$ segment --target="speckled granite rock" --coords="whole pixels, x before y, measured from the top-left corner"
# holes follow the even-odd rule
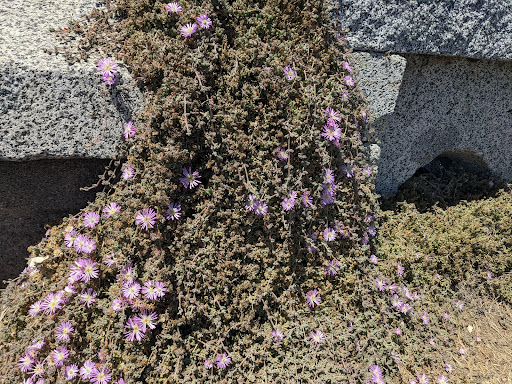
[[[0,159],[21,160],[43,158],[63,158],[76,157],[109,158],[116,154],[116,148],[121,142],[122,125],[127,121],[134,120],[143,107],[142,95],[138,88],[106,87],[96,69],[96,60],[69,65],[62,56],[45,53],[44,49],[52,49],[59,44],[54,34],[50,32],[51,28],[65,27],[70,20],[87,13],[94,8],[96,2],[92,0],[46,0],[42,2],[18,0],[0,1],[0,91]],[[127,70],[121,66],[122,79],[126,85],[132,82]]]
[[[348,37],[350,45],[356,50],[382,52],[435,54],[494,59],[512,59],[512,2],[500,0],[344,0],[339,2],[342,10],[338,16],[340,28],[350,30]]]
[[[392,55],[389,59],[384,55],[365,53],[358,53],[358,73],[359,83],[369,99],[370,109],[374,115],[373,125],[380,143],[371,147],[372,160],[378,165],[377,183],[376,188],[379,193],[388,194],[396,192],[399,186],[415,173],[417,169],[428,164],[439,155],[445,155],[469,163],[473,162],[480,167],[483,161],[492,172],[512,183],[512,103],[512,62],[418,55]]]

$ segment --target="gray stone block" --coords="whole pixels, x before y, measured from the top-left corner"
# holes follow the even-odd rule
[[[360,53],[358,73],[359,83],[369,99],[370,109],[375,116],[372,124],[379,142],[371,151],[372,157],[378,166],[378,171],[376,188],[379,193],[386,194],[392,193],[421,167],[425,166],[438,156],[445,156],[472,163],[481,170],[484,163],[493,173],[512,183],[512,108],[509,101],[512,97],[512,62],[420,55],[404,55],[402,59],[391,57],[390,61],[384,55]],[[400,80],[404,58],[407,64]]]
[[[109,158],[117,154],[116,149],[122,142],[122,127],[128,120],[134,120],[143,107],[142,92],[135,86],[124,88],[133,81],[125,67],[120,66],[121,82],[116,86],[106,87],[96,69],[97,57],[87,62],[69,65],[62,55],[52,55],[44,51],[60,45],[50,29],[64,27],[72,20],[94,9],[95,2],[90,0],[75,0],[38,2],[18,0],[0,1],[0,109],[0,159],[23,160],[27,159],[80,157]]]
[[[512,59],[512,52],[510,48],[512,41],[512,2],[498,0],[345,0],[339,0],[341,10],[337,17],[341,29],[349,28],[348,40],[351,46],[356,50],[382,52],[432,54],[494,59]]]

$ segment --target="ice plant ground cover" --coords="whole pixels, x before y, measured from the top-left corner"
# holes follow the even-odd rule
[[[467,244],[470,238],[437,242],[421,236],[425,228],[436,229],[436,223],[416,214],[393,215],[379,210],[364,147],[368,132],[366,107],[350,65],[351,57],[342,35],[330,24],[333,5],[325,1],[182,1],[116,0],[72,28],[79,45],[69,48],[71,62],[99,51],[104,59],[97,63],[107,89],[113,92],[117,85],[112,73],[122,61],[143,82],[147,103],[144,113],[118,133],[127,139],[122,154],[126,159],[121,182],[105,188],[83,211],[48,230],[48,236],[30,250],[30,256],[46,260],[26,270],[0,295],[0,375],[9,383],[230,383],[234,382],[333,383],[457,382],[457,362],[471,354],[471,348],[453,336],[466,309],[464,297],[457,296],[457,283],[477,274],[493,277],[479,285],[510,300],[507,274],[512,266],[504,250],[510,249],[510,232],[504,209],[485,213],[502,225],[487,231],[488,220],[470,233],[480,233],[494,248],[478,254],[478,243],[470,246],[478,262],[468,258],[469,248],[454,262],[450,254],[463,248],[444,249],[443,244]],[[511,205],[504,194],[502,207]]]

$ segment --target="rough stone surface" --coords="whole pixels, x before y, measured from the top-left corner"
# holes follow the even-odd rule
[[[512,62],[420,55],[404,55],[402,59],[392,56],[390,61],[384,56],[366,53],[361,55],[358,77],[363,90],[367,95],[374,118],[372,124],[379,142],[378,147],[372,147],[373,160],[378,163],[378,171],[376,188],[379,193],[388,194],[396,192],[399,186],[415,173],[417,169],[428,164],[437,156],[444,155],[478,165],[485,164],[492,172],[512,183],[512,106]],[[407,64],[400,80],[404,58]]]
[[[494,59],[512,59],[512,1],[498,0],[340,0],[341,11],[337,17],[341,29],[349,29],[348,37],[350,45],[356,50],[383,52],[435,54]]]
[[[0,161],[0,229],[0,289],[4,280],[16,277],[27,265],[26,260],[28,256],[27,247],[39,243],[46,233],[45,224],[55,225],[61,222],[63,217],[76,213],[94,199],[96,191],[80,191],[80,187],[88,187],[98,182],[98,175],[103,174],[109,160],[87,159],[56,159],[50,160],[24,161],[20,162],[8,161]]]
[[[132,80],[127,70],[120,64],[120,70],[123,80],[116,86],[108,87],[101,80],[101,76],[96,70],[97,57],[88,62],[69,65],[61,55],[53,55],[43,51],[60,45],[50,28],[65,27],[69,21],[89,12],[97,4],[92,0],[39,1],[7,0],[0,2],[0,88],[0,159],[14,159],[61,158],[78,157],[109,158],[116,154],[116,148],[122,141],[122,127],[128,120],[134,120],[143,107],[142,94],[136,86],[125,88]]]

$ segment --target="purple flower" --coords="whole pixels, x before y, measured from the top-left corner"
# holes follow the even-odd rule
[[[493,277],[492,272],[489,270],[486,271],[487,277],[487,279],[492,279]]]
[[[312,199],[309,191],[305,191],[307,192],[304,192],[301,198],[303,203],[306,208],[313,206]]]
[[[276,342],[277,343],[282,341],[284,337],[284,335],[282,331],[278,329],[275,329],[272,333],[273,338],[274,342]]]
[[[287,151],[283,148],[278,148],[276,152],[276,154],[277,158],[281,161],[286,161],[289,159],[289,155]]]
[[[348,62],[344,61],[346,62],[343,62],[343,67],[347,72],[351,72],[352,69]]]
[[[442,317],[443,321],[445,321],[446,322],[450,320],[450,315],[446,312],[444,312]]]
[[[332,184],[335,182],[334,173],[331,169],[324,169],[323,172],[323,183],[326,184]]]
[[[113,75],[105,73],[105,74],[102,75],[102,80],[105,84],[109,85],[113,85],[115,82],[115,75]]]
[[[265,203],[258,201],[255,205],[254,211],[256,215],[261,216],[265,215],[266,214],[268,210],[268,206]]]
[[[369,367],[369,372],[375,375],[382,376],[382,369],[377,365],[373,365]]]
[[[295,200],[292,198],[287,198],[283,200],[281,204],[282,206],[285,211],[289,211],[293,209],[294,207]]]
[[[371,225],[368,228],[368,234],[373,237],[377,236],[376,235],[376,230],[375,226]]]
[[[460,355],[464,355],[466,354],[466,350],[465,348],[461,346],[459,349],[459,353]]]
[[[57,328],[55,329],[56,339],[60,341],[69,341],[70,339],[70,334],[74,329],[71,322],[61,322]]]
[[[422,321],[424,325],[428,325],[430,321],[430,317],[429,319],[427,312],[424,311],[420,317],[420,318]]]
[[[87,212],[83,214],[83,218],[82,225],[88,228],[94,228],[99,221],[100,217],[96,212]]]
[[[179,179],[185,188],[189,188],[191,189],[195,187],[199,184],[202,183],[196,179],[201,178],[201,177],[197,171],[196,171],[192,173],[191,171],[191,167],[188,168],[188,170],[184,167],[182,171],[185,177]]]
[[[167,211],[166,212],[166,219],[169,220],[176,220],[180,219],[182,213],[181,212],[181,207],[179,204],[175,203],[171,203],[169,206]]]
[[[208,14],[206,13],[201,15],[200,14],[197,18],[196,16],[196,21],[202,29],[209,29],[212,24],[212,22],[210,18],[208,18]]]
[[[128,299],[132,300],[139,296],[139,291],[140,293],[141,288],[140,284],[136,282],[126,282],[122,290],[123,296]]]
[[[364,168],[363,167],[363,172],[367,174],[367,177],[370,177],[371,175],[371,168],[372,167],[368,166]]]
[[[209,360],[205,360],[204,365],[205,368],[208,369],[212,369],[213,367],[213,363]]]
[[[34,362],[34,366],[33,367],[29,372],[29,374],[31,374],[35,377],[39,376],[39,377],[43,376],[45,372],[44,367],[44,361],[36,361],[38,362]]]
[[[137,131],[132,121],[130,121],[126,123],[123,128],[123,135],[125,139],[127,139],[131,137],[134,137]]]
[[[190,23],[185,25],[180,28],[180,32],[183,37],[188,37],[190,36],[197,31],[197,24]]]
[[[112,305],[112,309],[115,311],[119,311],[123,309],[123,299],[121,298],[117,298],[113,300]]]
[[[120,212],[120,207],[117,203],[113,202],[108,205],[104,207],[102,211],[105,218],[108,218]]]
[[[32,304],[29,310],[29,315],[33,317],[37,315],[43,309],[42,306],[42,301],[36,301],[36,302]]]
[[[376,257],[377,256],[372,254],[369,259],[370,262],[376,265],[378,262],[378,258]]]
[[[346,85],[352,87],[350,86],[354,86],[354,81],[350,75],[346,75],[348,76],[345,76],[344,81]]]
[[[404,273],[404,268],[399,260],[397,263],[397,274],[399,275],[403,275]]]
[[[334,203],[334,200],[333,195],[332,195],[328,193],[323,193],[321,197],[320,203],[324,206],[326,206]]]
[[[375,279],[375,284],[376,288],[380,291],[384,291],[386,289],[386,285],[384,281],[378,278]]]
[[[346,101],[350,100],[349,99],[349,93],[348,91],[344,91],[343,93],[342,91],[342,99]]]
[[[352,178],[353,177],[355,172],[354,170],[354,166],[351,164],[344,164],[342,167],[342,171],[348,178]]]
[[[156,321],[158,320],[158,316],[154,311],[150,312],[149,312],[145,310],[138,316],[137,317],[139,321],[144,327],[144,332],[147,328],[151,329],[155,329],[156,327]]]
[[[258,202],[256,198],[253,194],[249,194],[248,197],[248,201],[245,206],[246,210],[252,211],[254,212],[256,205]]]
[[[77,376],[79,371],[79,368],[74,364],[70,365],[65,367],[65,376],[67,380],[71,380]]]
[[[75,263],[80,269],[81,274],[80,279],[81,280],[86,283],[90,281],[91,278],[97,278],[99,273],[98,266],[97,268],[97,263],[92,261],[91,259],[87,259],[79,258],[79,259],[75,261]]]
[[[406,314],[410,312],[412,309],[411,305],[408,303],[404,303],[400,308],[400,313]]]
[[[46,315],[53,314],[55,313],[57,309],[61,309],[63,304],[62,295],[61,293],[51,293],[47,295],[47,296],[44,300],[41,306],[41,307]]]
[[[92,374],[97,371],[95,364],[95,363],[88,359],[80,369],[80,375],[82,379],[86,380],[90,379]]]
[[[395,294],[392,298],[391,301],[392,306],[398,311],[400,311],[401,307],[403,306],[403,302],[399,297],[399,296]]]
[[[67,233],[66,232],[64,239],[64,244],[69,248],[73,247],[74,242],[77,236],[77,232],[75,231],[71,231]]]
[[[117,72],[118,68],[117,69],[117,64],[110,58],[106,57],[99,60],[97,64],[97,70],[103,75],[107,74],[108,75],[114,76]]]
[[[156,297],[156,298],[160,298],[164,296],[167,290],[164,283],[162,282],[155,282],[154,285],[154,293]]]
[[[125,180],[129,180],[129,179],[133,178],[135,173],[133,168],[129,166],[127,166],[124,170],[122,174],[122,178]]]
[[[55,350],[54,349],[50,355],[55,366],[60,367],[58,366],[63,366],[63,361],[68,358],[69,354],[69,352],[65,347],[61,346],[59,348],[58,346]]]
[[[341,121],[340,114],[333,109],[329,107],[327,107],[325,111],[325,113],[328,119],[332,119],[334,121]]]
[[[445,364],[445,369],[447,373],[451,373],[453,369],[451,365],[452,364],[446,363]]]
[[[98,370],[98,369],[91,373],[91,375],[90,382],[96,384],[108,384],[108,383],[111,379],[111,374],[109,374],[109,370],[105,368],[101,368],[101,370]]]
[[[326,274],[330,276],[333,276],[338,274],[339,263],[337,261],[333,260],[331,260],[326,268]]]
[[[321,136],[327,139],[332,142],[337,146],[339,146],[339,141],[341,137],[341,130],[337,125],[333,126],[325,125],[324,124],[323,131],[321,134]]]
[[[400,328],[396,328],[394,331],[395,334],[398,335],[402,335],[402,332]]]
[[[286,66],[284,69],[284,73],[286,76],[288,80],[293,80],[297,75],[295,70],[290,66]]]
[[[87,239],[87,240],[82,248],[82,252],[87,253],[85,254],[90,254],[94,251],[96,247],[96,243],[95,240],[91,239]]]
[[[426,375],[424,374],[419,374],[418,376],[417,374],[418,384],[429,384],[429,381]]]
[[[231,362],[231,358],[225,353],[216,358],[216,366],[219,368],[223,369],[227,367]]]
[[[310,332],[310,336],[313,344],[316,344],[322,343],[325,339],[324,333],[319,330],[316,330],[316,332]]]
[[[449,384],[448,379],[444,376],[439,376],[437,379],[437,383],[440,384]]]
[[[170,2],[172,3],[168,3],[165,7],[166,10],[171,13],[178,13],[182,11],[182,8],[178,3],[174,2]]]
[[[456,302],[455,305],[458,309],[462,311],[464,306],[464,305],[460,300]]]
[[[95,302],[96,300],[97,292],[95,292],[92,288],[88,288],[85,292],[84,290],[80,295],[78,295],[80,301],[84,304],[89,308],[91,304]]]
[[[140,322],[137,317],[133,317],[135,318],[130,318],[127,322],[125,326],[125,327],[129,330],[124,332],[125,338],[129,341],[133,342],[135,340],[139,341],[145,336],[144,327]]]
[[[26,354],[17,360],[20,362],[18,364],[22,372],[26,372],[32,368],[34,362],[32,358],[27,354]]]
[[[321,302],[321,299],[318,290],[314,289],[307,292],[306,297],[306,301],[308,305],[309,306],[313,308],[316,304],[317,307]]]
[[[330,242],[335,240],[336,238],[336,233],[333,229],[329,228],[326,228],[323,232],[323,237],[325,241]]]
[[[135,223],[136,225],[140,225],[142,229],[148,230],[148,228],[153,228],[153,227],[156,222],[156,220],[157,216],[155,211],[151,208],[144,208],[143,210],[139,211],[136,217]]]

